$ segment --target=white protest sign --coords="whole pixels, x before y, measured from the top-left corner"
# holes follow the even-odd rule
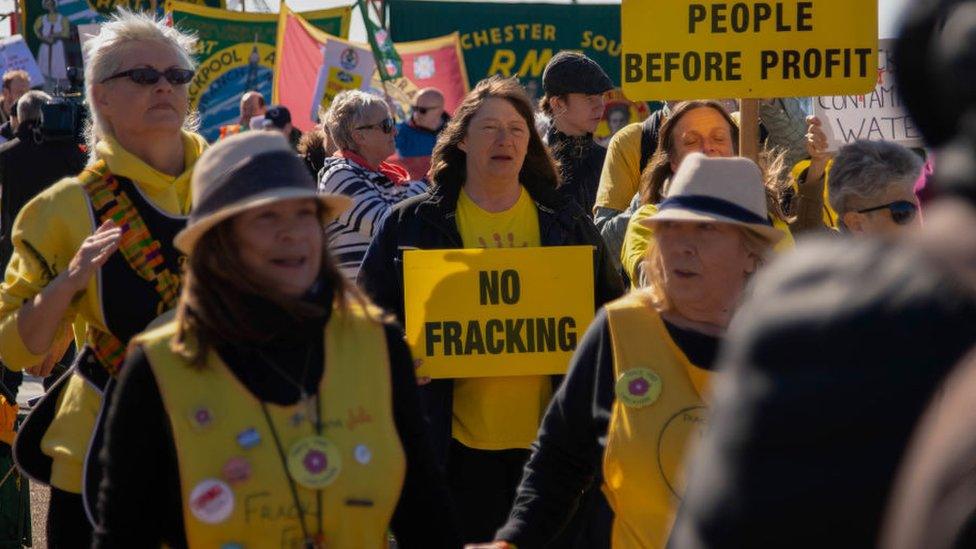
[[[835,151],[847,144],[859,139],[877,141],[892,141],[908,147],[923,147],[923,140],[921,134],[905,110],[895,82],[895,65],[892,60],[893,40],[880,40],[876,87],[871,93],[863,95],[825,96],[813,98],[814,114],[821,119],[829,144],[829,151]]]
[[[29,74],[31,87],[43,86],[45,81],[36,60],[30,51],[26,43],[21,35],[17,34],[0,40],[0,74],[13,70],[24,70]]]

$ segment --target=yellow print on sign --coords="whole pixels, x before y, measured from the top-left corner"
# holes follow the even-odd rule
[[[450,378],[564,374],[581,335],[593,317],[593,248],[588,246],[501,248],[446,250],[412,250],[404,253],[404,271],[406,335],[415,357],[424,361],[417,375],[439,378]]]

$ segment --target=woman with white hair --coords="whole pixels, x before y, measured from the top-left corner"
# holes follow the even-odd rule
[[[841,229],[850,233],[881,234],[893,232],[909,226],[918,225],[920,219],[918,215],[919,204],[913,188],[921,174],[923,161],[919,155],[895,142],[858,140],[840,149],[833,162],[829,180],[829,201],[833,209],[837,212]]]
[[[409,173],[403,167],[384,161],[395,153],[396,125],[388,105],[380,97],[356,90],[339,93],[324,116],[324,125],[332,141],[339,149],[332,157],[327,158],[318,179],[320,192],[346,195],[353,200],[353,206],[328,225],[329,245],[335,255],[341,271],[350,280],[355,281],[363,258],[379,222],[392,207],[404,199],[425,193],[427,187],[423,182],[409,181]]]
[[[87,546],[92,530],[81,499],[84,463],[102,400],[102,394],[125,359],[127,341],[175,304],[181,282],[181,256],[172,245],[173,236],[184,227],[190,207],[189,181],[193,165],[206,146],[202,137],[184,129],[188,123],[188,85],[195,73],[191,53],[195,40],[151,16],[122,11],[102,26],[99,34],[86,44],[86,96],[93,123],[89,133],[90,163],[78,176],[61,180],[25,205],[13,226],[13,252],[0,293],[0,354],[8,368],[46,375],[51,364],[63,354],[73,325],[86,328],[75,333],[81,347],[73,370],[52,388],[25,423],[16,441],[15,456],[23,471],[52,487],[47,527],[49,547]]]

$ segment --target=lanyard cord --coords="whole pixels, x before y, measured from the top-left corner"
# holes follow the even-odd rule
[[[289,471],[284,449],[265,402],[260,401],[261,408],[272,435],[295,506],[300,521],[300,525],[307,547],[311,546],[311,537],[306,522],[305,517],[298,494],[296,483]],[[322,537],[323,531],[322,489],[316,489],[318,537]],[[322,427],[320,400],[317,392],[315,396],[316,414],[314,426],[317,435],[321,435]]]

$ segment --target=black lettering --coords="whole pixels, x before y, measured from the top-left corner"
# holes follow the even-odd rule
[[[486,305],[491,304],[496,306],[499,302],[499,280],[498,271],[491,271],[490,273],[486,271],[479,271],[480,305]]]
[[[462,342],[461,338],[462,332],[462,326],[460,322],[450,321],[443,322],[444,338],[444,356],[462,355]]]
[[[722,76],[721,66],[722,64],[722,55],[718,52],[705,52],[705,59],[704,63],[705,67],[705,81],[722,81]]]
[[[438,332],[442,327],[440,322],[425,322],[425,345],[426,357],[434,356],[435,343],[440,342],[442,338]]]
[[[770,19],[772,14],[771,6],[765,3],[754,4],[754,32],[758,33],[761,29],[762,22]]]
[[[520,299],[520,279],[517,271],[513,270],[506,270],[501,273],[502,301],[507,304],[516,304]]]
[[[806,1],[797,3],[797,31],[808,32],[813,31],[812,19],[813,15],[812,12],[813,2]]]
[[[732,30],[736,33],[743,33],[747,31],[749,27],[749,7],[744,3],[737,3],[732,6],[730,19]]]
[[[683,76],[686,81],[696,81],[700,79],[702,69],[701,58],[697,52],[690,52],[684,56],[682,66],[683,72]]]
[[[510,354],[516,352],[517,347],[519,353],[524,353],[526,350],[522,337],[522,328],[525,322],[525,319],[505,319],[505,326],[506,351]]]
[[[477,354],[481,355],[485,354],[485,348],[480,326],[479,322],[475,320],[469,320],[467,328],[467,332],[465,342],[464,354],[467,355]]]
[[[785,23],[784,18],[784,7],[783,3],[776,3],[776,32],[788,32],[792,30],[791,26]]]
[[[829,78],[833,77],[833,69],[840,66],[841,62],[840,58],[841,50],[837,48],[830,48],[825,51],[826,58],[825,69],[825,76]]]
[[[741,67],[742,68],[741,62],[742,52],[726,52],[726,80],[731,81],[742,81]]]
[[[491,319],[486,322],[485,327],[485,336],[487,351],[491,354],[501,354],[504,350],[504,342],[496,340],[496,332],[501,332],[505,329],[502,321],[495,319]]]
[[[641,54],[627,53],[625,56],[625,82],[637,82],[641,80],[643,76],[643,69],[641,63]]]
[[[559,342],[560,350],[565,351],[572,351],[576,349],[577,343],[576,325],[575,320],[571,317],[564,317],[559,320],[559,326],[558,330],[559,334]]]
[[[773,68],[778,64],[779,56],[776,51],[768,50],[763,50],[761,53],[761,80],[766,80],[768,77],[769,70]]]
[[[800,79],[800,61],[801,59],[800,52],[795,50],[784,50],[783,55],[783,79]],[[792,68],[792,77],[789,72]]]
[[[540,352],[556,352],[556,327],[555,318],[551,317],[547,318],[536,318],[537,332],[537,337],[538,341],[537,348]]]
[[[535,328],[535,324],[531,319],[527,319],[525,324],[526,330],[526,335],[525,340],[528,352],[530,353],[538,351],[540,352],[544,349],[539,348],[538,350],[536,347]]]
[[[868,57],[872,52],[873,50],[869,48],[858,48],[853,51],[858,57],[860,62],[859,66],[859,70],[858,77],[864,77],[868,74],[867,71],[867,65]]]
[[[660,69],[660,64],[658,63],[661,58],[661,53],[657,52],[646,54],[646,82],[661,82],[661,78],[657,73]]]
[[[681,55],[677,52],[666,52],[664,55],[664,69],[665,73],[664,80],[668,82],[672,81],[672,72],[680,67],[678,60]]]
[[[726,4],[722,3],[717,4],[712,4],[711,23],[711,27],[712,33],[719,34],[725,33],[727,31],[727,27],[723,26],[719,27],[720,23],[724,23],[728,17],[725,12],[727,8]]]
[[[813,79],[819,77],[822,69],[822,55],[820,50],[815,48],[810,48],[805,52],[804,59],[804,71],[806,78]]]
[[[696,24],[705,21],[707,12],[705,6],[700,4],[689,4],[689,33],[693,35],[696,31]]]

